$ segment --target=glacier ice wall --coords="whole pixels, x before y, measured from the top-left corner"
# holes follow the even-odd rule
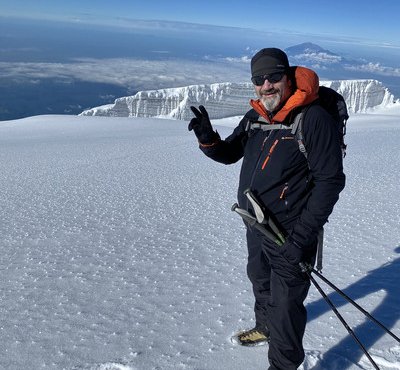
[[[122,97],[115,100],[114,104],[105,105],[86,110],[80,115],[91,116],[140,117],[156,117],[188,120],[193,117],[189,107],[193,105],[204,105],[213,119],[242,115],[250,108],[249,103],[249,98],[255,98],[253,85],[249,83],[226,83],[207,84],[156,90],[142,91],[132,96]],[[328,86],[342,94],[347,102],[350,113],[359,113],[366,112],[372,108],[382,107],[394,103],[394,97],[386,87],[376,80],[338,80],[336,81],[320,81],[320,85]]]

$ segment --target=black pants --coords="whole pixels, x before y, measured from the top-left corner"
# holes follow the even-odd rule
[[[261,328],[267,327],[271,337],[268,355],[272,370],[293,370],[298,368],[304,359],[304,352],[302,341],[307,319],[307,313],[303,303],[307,295],[310,285],[308,277],[301,271],[300,267],[292,265],[281,256],[276,245],[269,241],[256,230],[247,228],[248,258],[247,273],[252,284],[255,298],[255,311],[256,327]]]

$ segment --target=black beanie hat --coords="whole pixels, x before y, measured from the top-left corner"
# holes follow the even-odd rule
[[[285,52],[277,48],[264,48],[259,51],[252,57],[251,62],[251,71],[252,77],[256,76],[260,76],[277,72],[287,72],[289,69],[289,65],[288,58]]]

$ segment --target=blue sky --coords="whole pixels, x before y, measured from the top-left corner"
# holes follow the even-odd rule
[[[74,20],[96,22],[112,22],[114,18],[150,19],[167,20],[216,25],[252,28],[267,31],[298,33],[302,33],[360,39],[362,43],[381,44],[400,48],[400,34],[398,24],[398,17],[400,13],[400,1],[396,0],[371,1],[367,0],[309,0],[263,1],[233,0],[229,1],[211,0],[194,1],[190,0],[155,0],[149,1],[137,0],[70,0],[66,1],[56,0],[0,0],[0,14],[4,16],[31,17],[38,18]]]

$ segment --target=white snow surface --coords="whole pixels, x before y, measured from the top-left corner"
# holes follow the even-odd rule
[[[211,161],[199,151],[194,134],[187,131],[187,122],[161,119],[58,116],[38,116],[21,120],[0,122],[0,216],[0,286],[0,369],[170,370],[185,369],[207,370],[264,369],[268,368],[267,347],[244,348],[231,344],[230,337],[236,330],[253,327],[253,296],[246,275],[246,252],[244,224],[230,209],[235,200],[240,164],[225,166]],[[326,227],[325,238],[324,275],[400,337],[400,200],[398,178],[400,163],[400,110],[392,110],[351,116],[348,126],[345,166],[347,185]],[[300,370],[366,370],[374,369],[315,288],[311,287],[307,303],[309,319],[304,340],[306,356]],[[321,283],[382,370],[400,369],[400,344]],[[235,119],[215,121],[223,138],[231,132]]]
[[[82,112],[81,115],[86,116],[138,117],[154,117],[184,120],[191,119],[192,113],[189,106],[202,104],[206,106],[211,118],[216,119],[235,116],[249,109],[249,99],[255,98],[254,87],[251,83],[236,83],[229,82],[199,85],[194,85],[177,88],[141,91],[132,96],[117,98],[114,103],[89,109]],[[330,87],[342,94],[347,104],[350,113],[359,113],[366,112],[373,108],[385,107],[394,103],[394,96],[382,83],[376,80],[347,80],[321,81],[320,85]]]

